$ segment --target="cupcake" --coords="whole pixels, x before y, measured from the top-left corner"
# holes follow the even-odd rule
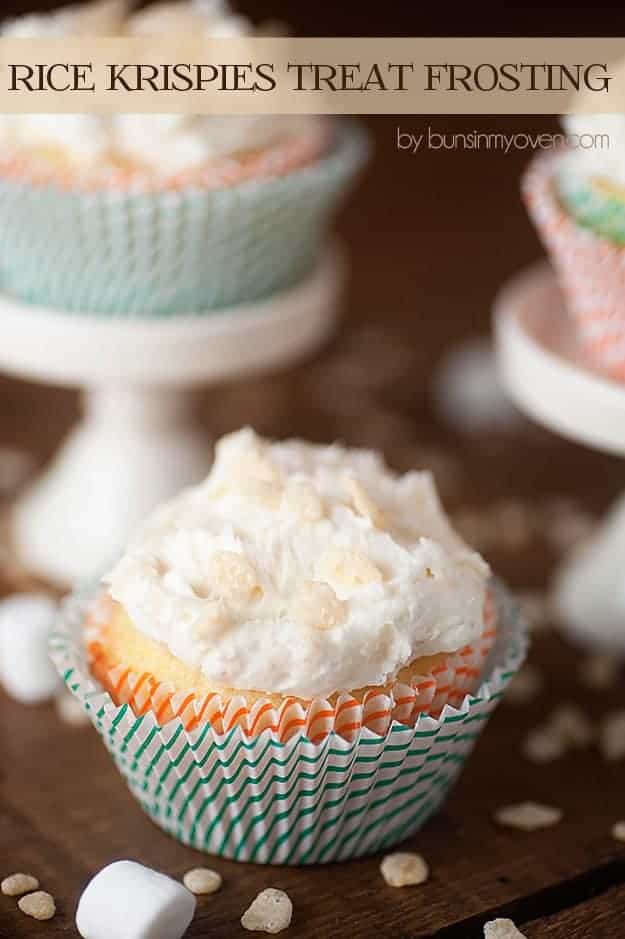
[[[54,658],[67,683],[85,704],[141,804],[161,826],[188,844],[229,857],[275,863],[308,863],[357,856],[402,839],[430,816],[453,781],[480,728],[524,655],[524,640],[517,621],[493,586],[486,563],[455,534],[440,506],[430,474],[413,472],[395,477],[375,453],[294,441],[268,443],[247,428],[220,440],[210,477],[157,511],[144,525],[91,602],[74,601],[53,640]]]
[[[366,155],[366,141],[359,127],[311,115],[214,116],[185,114],[45,115],[14,114],[0,118],[0,223],[0,270],[5,290],[23,300],[72,312],[122,316],[167,316],[199,313],[261,299],[298,281],[314,267],[335,208]],[[123,34],[128,36],[173,34],[217,37],[254,35],[254,26],[218,0],[157,4],[129,17],[117,0],[107,0],[13,21],[1,30],[4,37]]]
[[[592,365],[617,380],[625,379],[625,115],[613,114],[579,115],[564,117],[564,125],[569,137],[577,146],[549,155],[541,155],[534,159],[524,179],[523,190],[527,206],[554,263],[581,345]]]

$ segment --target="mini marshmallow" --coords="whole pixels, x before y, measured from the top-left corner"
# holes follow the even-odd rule
[[[49,596],[42,594],[13,594],[0,603],[0,682],[10,696],[23,703],[36,703],[52,698],[60,686],[60,679],[49,657],[48,643],[50,630],[54,623],[58,612],[57,603]]]
[[[94,876],[85,889],[79,901],[76,913],[76,925],[82,939],[181,939],[195,915],[196,898],[180,883],[158,872],[130,860],[121,860],[107,866]]]

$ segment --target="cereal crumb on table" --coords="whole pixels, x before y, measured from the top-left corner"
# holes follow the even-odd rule
[[[14,897],[37,890],[39,886],[39,882],[37,878],[29,874],[19,872],[6,876],[0,884],[0,889],[3,895]]]
[[[193,893],[197,895],[202,895],[211,894],[217,892],[222,885],[222,876],[217,872],[207,868],[197,868],[187,871],[183,878],[184,886]]]
[[[276,934],[287,928],[291,922],[293,907],[290,899],[286,893],[280,890],[272,888],[267,888],[258,895],[243,915],[241,919],[241,924],[246,930],[265,932],[271,934]]]
[[[37,920],[41,921],[50,919],[54,916],[56,911],[55,902],[52,896],[48,893],[44,891],[35,891],[37,892],[27,894],[19,899],[18,904],[19,909],[25,914]]]
[[[524,934],[520,932],[512,920],[501,918],[489,922],[484,925],[484,939],[525,939]]]
[[[561,809],[529,801],[517,804],[503,807],[495,811],[495,820],[499,825],[526,831],[532,831],[552,826],[558,823],[561,819],[563,814]]]
[[[565,702],[554,710],[549,720],[550,726],[556,731],[567,746],[583,749],[593,743],[595,736],[595,729],[592,723],[581,708],[577,705]]]
[[[612,837],[616,840],[621,842],[625,842],[625,820],[620,820],[613,824],[611,831]]]
[[[429,868],[423,857],[417,853],[407,852],[397,852],[385,856],[380,865],[380,871],[386,883],[393,887],[399,887],[416,885],[424,883],[429,877]]]
[[[600,750],[604,759],[609,762],[615,762],[625,758],[625,710],[618,710],[610,713],[605,716],[603,720],[600,732],[599,743]]]
[[[535,728],[529,732],[523,743],[523,755],[530,761],[537,764],[545,764],[560,759],[565,753],[566,745],[561,736],[550,725]]]
[[[55,700],[55,709],[58,716],[64,723],[74,727],[82,727],[90,725],[90,721],[87,713],[80,702],[72,695],[68,693],[61,693]]]

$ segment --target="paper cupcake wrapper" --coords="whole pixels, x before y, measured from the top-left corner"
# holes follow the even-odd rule
[[[162,317],[206,312],[260,299],[295,283],[309,272],[317,259],[333,213],[368,154],[367,134],[355,123],[340,124],[334,144],[326,155],[296,170],[276,164],[272,174],[216,189],[196,184],[177,188],[147,191],[123,187],[101,187],[89,191],[65,186],[0,170],[0,286],[9,293],[28,302],[70,312],[121,317]]]
[[[616,194],[595,184],[584,175],[579,174],[566,165],[556,176],[557,193],[563,206],[578,224],[588,228],[597,235],[619,245],[625,245],[625,201]]]
[[[625,380],[625,248],[597,234],[581,224],[563,208],[558,199],[555,180],[561,156],[544,154],[533,159],[523,181],[523,194],[529,212],[553,261],[582,347],[593,364],[617,380]]]
[[[91,597],[75,596],[66,602],[60,621],[51,638],[51,655],[67,685],[86,710],[134,795],[155,823],[186,845],[231,859],[270,864],[309,864],[343,860],[385,849],[414,833],[438,809],[508,684],[524,660],[527,647],[527,631],[516,604],[499,584],[493,585],[498,619],[497,639],[491,651],[484,680],[474,695],[468,695],[455,707],[447,704],[438,718],[421,716],[411,728],[393,719],[382,735],[363,727],[351,741],[332,731],[318,744],[299,731],[284,742],[270,729],[248,737],[238,723],[225,734],[207,722],[188,731],[179,717],[160,725],[151,711],[137,717],[128,704],[119,706],[94,682],[89,671],[84,643],[84,619]]]
[[[278,708],[269,698],[256,697],[252,702],[243,694],[227,697],[217,693],[203,694],[176,691],[175,687],[147,672],[134,672],[122,663],[110,663],[106,650],[105,634],[111,603],[105,595],[99,597],[87,619],[90,633],[95,637],[87,642],[87,657],[91,673],[110,694],[116,705],[128,704],[138,717],[152,711],[159,725],[178,718],[186,731],[191,731],[208,721],[216,733],[225,734],[238,725],[245,737],[254,737],[269,729],[283,744],[296,734],[303,734],[313,743],[320,743],[332,732],[348,740],[354,740],[364,727],[379,735],[385,735],[393,720],[411,727],[420,714],[438,717],[447,704],[457,705],[477,687],[496,637],[496,606],[489,591],[484,612],[484,629],[479,641],[447,656],[426,674],[414,674],[409,682],[398,682],[388,690],[369,690],[359,698],[345,692],[333,701],[318,697],[309,703],[286,697]]]

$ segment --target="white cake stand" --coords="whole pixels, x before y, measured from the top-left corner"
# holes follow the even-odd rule
[[[625,456],[625,387],[592,370],[580,351],[553,272],[547,264],[540,264],[522,273],[501,292],[495,304],[496,348],[503,381],[511,397],[528,414],[560,434],[598,449]],[[582,642],[625,654],[625,499],[624,495],[617,502],[594,536],[565,559],[556,575],[554,586],[555,607],[564,628]]]
[[[120,552],[132,528],[160,501],[203,477],[210,463],[209,444],[193,410],[193,391],[197,386],[284,366],[318,346],[330,333],[336,318],[344,268],[338,249],[334,246],[305,281],[264,301],[218,312],[163,320],[91,318],[26,305],[0,295],[0,371],[49,384],[83,389],[84,416],[73,429],[50,466],[17,503],[11,517],[12,538],[19,557],[31,569],[66,585],[102,572]]]

